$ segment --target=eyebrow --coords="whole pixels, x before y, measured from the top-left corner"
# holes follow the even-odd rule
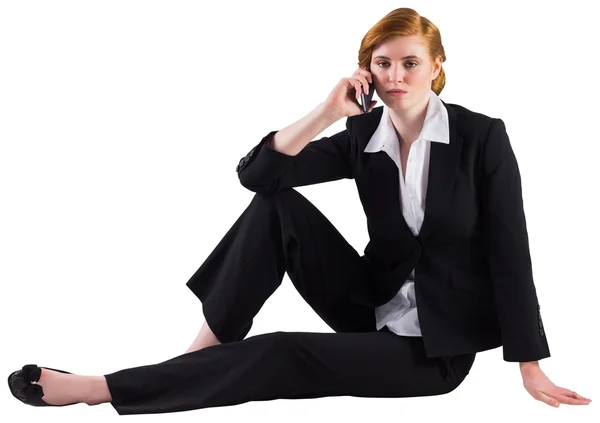
[[[401,60],[410,59],[419,59],[419,57],[414,55],[410,55],[402,58]],[[374,57],[374,59],[383,58],[381,59],[391,60],[391,59],[385,56],[383,56],[379,55],[379,56]]]

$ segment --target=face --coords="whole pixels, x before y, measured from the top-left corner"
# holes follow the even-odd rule
[[[373,50],[370,69],[378,96],[389,108],[397,110],[406,110],[416,105],[428,100],[432,82],[438,75],[441,69],[442,61],[441,56],[433,63],[429,57],[427,49],[420,36],[399,36],[387,40],[379,45]],[[402,89],[408,93],[399,96],[388,93],[392,89]]]

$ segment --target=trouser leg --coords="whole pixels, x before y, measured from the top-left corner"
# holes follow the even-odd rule
[[[202,302],[207,323],[223,343],[179,356],[161,363],[121,370],[105,375],[115,409],[121,414],[133,414],[171,412],[281,398],[309,398],[340,395],[390,397],[433,395],[450,391],[460,382],[472,364],[471,356],[464,356],[457,361],[426,358],[421,338],[402,337],[386,331],[375,332],[375,311],[348,300],[353,284],[365,283],[366,269],[358,254],[323,215],[307,200],[295,190],[286,190],[270,196],[257,195],[187,284]],[[339,333],[275,332],[243,339],[251,327],[252,319],[280,284],[286,271],[299,293],[327,324]]]
[[[176,357],[162,363],[123,370],[105,376],[113,399],[112,405],[119,414],[136,414],[163,413],[278,399],[294,399],[333,396],[380,397],[407,397],[440,395],[454,390],[464,379],[472,366],[475,353],[446,360],[426,357],[422,338],[398,336],[388,331],[373,331],[361,333],[276,332],[258,335],[239,341],[213,346]]]
[[[296,190],[288,189],[270,195],[256,194],[248,206],[196,272],[186,284],[202,302],[203,312],[209,327],[221,343],[242,340],[250,330],[253,319],[268,298],[280,285],[286,271],[295,288],[316,313],[336,332],[349,332],[375,330],[375,319],[374,310],[348,300],[353,284],[364,283],[367,273],[365,265],[360,256],[331,223],[316,207]]]

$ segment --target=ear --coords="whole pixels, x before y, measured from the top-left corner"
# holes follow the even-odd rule
[[[443,62],[441,57],[442,56],[438,57],[434,63],[433,67],[434,71],[434,76],[432,79],[432,80],[438,77],[441,72],[442,68],[442,64]]]

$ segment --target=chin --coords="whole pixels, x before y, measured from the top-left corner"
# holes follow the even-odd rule
[[[410,104],[404,99],[400,98],[396,98],[388,101],[384,101],[384,102],[387,106],[387,107],[391,109],[402,110],[410,106]]]

